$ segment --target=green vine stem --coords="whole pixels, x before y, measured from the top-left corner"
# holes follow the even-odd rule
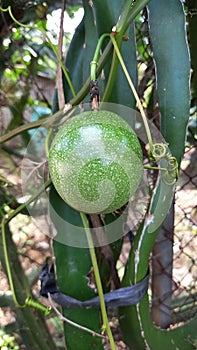
[[[38,198],[44,190],[45,190],[49,187],[51,183],[51,178],[44,183],[44,185],[34,194],[36,195],[31,196],[27,201],[18,206],[18,208],[14,210],[14,211],[9,214],[5,220],[4,224],[7,224],[17,215],[30,204]]]
[[[98,42],[97,45],[94,55],[93,59],[90,64],[91,69],[90,70],[90,79],[94,81],[96,80],[97,76],[96,72],[98,64],[98,61],[100,56],[102,45],[104,41],[109,35],[107,32],[100,37]]]
[[[61,110],[55,113],[51,116],[46,117],[34,122],[31,122],[24,125],[22,125],[9,132],[4,135],[0,136],[0,144],[5,142],[25,131],[38,128],[42,126],[49,130],[49,132],[52,126],[56,126],[61,118],[68,112],[70,113],[65,116],[65,117],[63,121],[65,121],[64,122],[70,118],[73,112],[72,105],[70,104],[66,104],[63,110]],[[61,122],[62,124],[62,119]]]
[[[150,1],[151,0],[139,0],[135,1],[127,0],[125,2],[121,16],[120,16],[116,26],[115,26],[114,30],[121,35],[123,35],[128,28],[129,26],[138,14]]]
[[[108,79],[104,93],[102,97],[102,101],[104,102],[109,100],[111,92],[115,82],[116,77],[116,73],[118,68],[119,61],[118,63],[117,57],[115,53],[113,53],[112,61],[111,64],[111,68],[109,74]],[[122,43],[122,39],[120,38],[118,41],[118,46],[121,47]]]
[[[24,125],[18,127],[12,130],[4,135],[0,136],[0,144],[8,141],[14,137],[25,131],[32,129],[38,128],[44,124],[46,120],[48,122],[51,117],[47,117],[40,120],[33,122],[28,123]],[[59,114],[60,116],[60,111]],[[61,114],[62,116],[62,111]]]
[[[97,64],[99,57],[102,44],[106,37],[110,37],[112,43],[114,47],[116,54],[121,65],[125,75],[127,79],[131,89],[135,97],[138,106],[142,116],[148,139],[150,150],[152,151],[153,147],[153,143],[150,130],[144,110],[133,83],[130,77],[127,69],[122,58],[119,48],[113,34],[110,34],[106,33],[108,34],[103,34],[100,38],[97,45],[93,59],[90,65],[91,65],[91,72],[90,77],[91,75],[91,80],[96,80],[96,72]]]
[[[95,281],[96,279],[96,284],[100,301],[101,312],[102,316],[104,329],[106,330],[110,342],[111,348],[112,350],[116,350],[116,346],[113,337],[109,324],[106,309],[103,292],[102,287],[97,260],[90,230],[88,220],[85,214],[84,213],[80,213],[84,228],[86,232],[86,235],[89,247],[90,254],[94,271]]]
[[[137,92],[132,81],[130,77],[127,69],[123,60],[119,49],[116,41],[113,34],[111,34],[110,37],[115,50],[117,56],[121,65],[130,87],[136,100],[138,108],[139,108],[143,121],[147,135],[150,151],[152,151],[153,147],[153,143],[151,134],[147,119],[141,102]]]
[[[49,314],[49,308],[46,307],[39,303],[35,301],[34,300],[31,304],[32,299],[28,297],[26,299],[24,304],[23,305],[19,304],[18,300],[17,299],[13,282],[10,264],[9,260],[7,244],[6,239],[6,225],[17,215],[26,207],[40,196],[41,193],[51,184],[51,180],[49,179],[40,190],[37,191],[35,195],[30,198],[29,200],[24,203],[21,204],[17,209],[12,212],[7,216],[5,216],[2,220],[1,226],[2,230],[2,238],[4,254],[6,267],[7,271],[8,279],[12,294],[15,305],[20,308],[24,308],[28,306],[31,306],[36,307],[40,309],[45,312],[45,316]]]
[[[10,16],[14,22],[15,23],[21,27],[22,27],[35,30],[39,30],[43,35],[49,43],[57,59],[57,60],[61,66],[63,72],[67,81],[73,96],[76,96],[75,91],[70,78],[62,61],[57,49],[53,44],[50,39],[45,30],[32,25],[27,25],[20,22],[15,18],[12,12],[11,7],[12,6],[9,6],[5,9],[1,7],[0,6],[0,10],[4,12],[8,12]]]
[[[44,305],[35,300],[31,299],[33,298],[29,296],[25,299],[25,303],[24,304],[20,304],[17,299],[15,291],[10,264],[9,260],[7,243],[6,240],[6,226],[8,222],[8,218],[7,220],[5,216],[2,220],[2,225],[1,223],[2,229],[2,242],[3,246],[4,256],[7,272],[8,279],[10,287],[12,294],[13,299],[16,306],[16,307],[21,308],[32,307],[38,309],[43,312],[44,312],[45,316],[48,316],[50,314],[51,310],[51,308]]]
[[[55,121],[59,118],[61,118],[64,114],[64,109],[62,109],[57,112],[51,116],[42,119],[35,122],[31,122],[27,124],[21,126],[13,130],[12,130],[4,135],[0,136],[0,144],[5,142],[20,134],[22,132],[42,126],[48,127],[49,126]],[[90,85],[90,77],[89,77],[79,92],[69,101],[69,105],[72,106],[70,107],[75,106],[80,103],[87,94],[88,94]],[[98,62],[96,73],[97,77],[99,75],[105,64],[106,63],[112,48],[112,45],[111,40],[107,45],[103,53]]]
[[[128,0],[126,0],[123,6],[123,8],[120,16],[116,25],[112,30],[113,31],[117,32],[115,33],[120,33],[122,35],[124,34],[126,29],[127,29],[128,18],[132,7],[132,5],[134,1]]]
[[[178,176],[178,164],[176,158],[172,156],[170,152],[169,153],[167,144],[163,143],[157,144],[153,144],[153,142],[150,130],[146,116],[141,102],[137,92],[133,83],[130,77],[127,69],[122,57],[118,46],[113,34],[111,34],[110,37],[114,47],[117,56],[121,65],[130,87],[136,100],[138,108],[139,108],[143,121],[147,136],[149,145],[149,155],[152,160],[157,162],[163,159],[163,158],[166,159],[167,163],[167,167],[165,170],[164,174],[162,176],[163,181],[167,184],[169,185],[173,185],[176,181]],[[165,168],[161,168],[162,170]]]
[[[117,23],[112,29],[112,33],[116,38],[117,47],[120,49],[122,45],[122,41],[123,41],[125,37],[130,25],[133,21],[139,12],[147,5],[150,0],[135,0],[137,1],[126,0],[125,2]],[[114,52],[111,64],[111,67],[109,75],[108,80],[102,100],[104,101],[108,101],[110,95],[115,81],[116,76],[116,72],[118,68],[118,61],[117,57]]]
[[[2,220],[2,225],[1,223],[2,229],[2,239],[4,254],[5,261],[7,272],[8,279],[12,294],[13,299],[16,306],[20,308],[25,308],[25,304],[21,305],[21,303],[20,305],[16,297],[15,290],[13,282],[11,270],[9,260],[7,245],[6,238],[6,225],[7,221],[5,216]]]

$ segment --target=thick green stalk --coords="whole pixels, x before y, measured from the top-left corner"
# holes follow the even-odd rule
[[[132,1],[127,0],[125,3],[125,6],[128,11],[128,5],[130,1],[131,3],[131,4],[127,18],[127,21],[125,22],[121,20],[121,15],[120,18],[121,23],[118,23],[117,26],[116,30],[121,33],[124,34],[126,30],[127,30],[129,26],[139,13],[150,1],[151,0],[139,0],[131,2]]]
[[[188,22],[189,26],[190,49],[191,61],[191,66],[193,71],[192,74],[192,87],[195,104],[197,107],[197,42],[196,38],[197,28],[197,17],[196,13],[197,11],[197,7],[196,0],[188,0],[187,4],[188,6],[189,18]]]
[[[128,18],[130,15],[131,9],[133,5],[134,1],[132,0],[125,0],[124,3],[121,13],[121,15],[119,17],[118,21],[116,25],[113,29],[116,33],[120,33],[120,35],[124,35],[126,30],[127,29],[129,24],[128,23]],[[138,2],[139,4],[139,1]]]
[[[179,165],[185,149],[185,143],[186,129],[189,118],[190,98],[190,60],[186,32],[185,15],[182,4],[179,0],[171,1],[162,0],[158,2],[157,0],[152,0],[148,6],[150,33],[156,67],[158,103],[161,116],[161,133],[168,144],[172,155],[176,157]]]

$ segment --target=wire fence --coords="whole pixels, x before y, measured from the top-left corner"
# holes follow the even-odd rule
[[[197,311],[197,263],[196,259],[197,241],[197,160],[197,144],[187,149],[183,160],[181,166],[180,176],[175,196],[175,214],[174,231],[173,264],[173,286],[174,314],[175,318],[174,321],[179,322],[191,318]]]
[[[152,313],[153,321],[160,326],[166,328],[171,325],[187,321],[197,313],[197,263],[196,259],[197,243],[197,141],[197,120],[196,109],[193,105],[193,111],[191,117],[191,123],[193,127],[192,135],[188,135],[188,142],[185,150],[185,154],[181,164],[179,178],[176,186],[174,202],[167,219],[164,223],[153,251],[151,261],[152,277],[151,281],[152,299]],[[152,57],[151,43],[149,38],[148,13],[144,10],[143,15],[140,19],[136,20],[136,37],[138,53],[138,61],[139,73],[142,68],[139,78],[139,94],[141,99],[143,99],[146,106],[147,115],[155,125],[159,128],[159,112],[157,104],[154,64]],[[151,88],[151,106],[146,102],[147,94],[150,94]]]
[[[174,204],[171,209],[167,219],[164,223],[153,250],[152,259],[152,313],[153,321],[158,325],[164,328],[187,321],[197,313],[197,263],[196,259],[197,239],[197,168],[197,145],[193,145],[187,148],[181,164],[180,174],[175,193]]]

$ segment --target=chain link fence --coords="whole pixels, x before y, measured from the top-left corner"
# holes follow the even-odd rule
[[[184,157],[181,164],[179,179],[176,185],[174,202],[158,236],[158,239],[153,250],[150,260],[151,277],[149,293],[150,295],[150,305],[153,322],[162,328],[174,327],[191,319],[197,312],[197,263],[196,259],[197,243],[197,143],[186,148]],[[124,272],[124,267],[128,258],[131,245],[130,240],[126,236],[122,252],[120,256],[119,265],[119,273],[121,277]],[[132,231],[135,236],[138,226],[136,226],[136,230]]]
[[[151,285],[152,297],[152,316],[155,323],[164,328],[187,321],[195,315],[197,311],[197,263],[196,259],[197,241],[197,134],[197,120],[196,107],[191,105],[191,116],[188,129],[187,144],[184,157],[181,164],[179,178],[176,187],[174,200],[174,204],[171,208],[167,219],[164,223],[160,233],[152,255],[151,261],[152,279]],[[149,38],[148,17],[147,10],[144,10],[142,17],[136,19],[136,36],[138,55],[139,83],[139,92],[140,98],[144,100],[144,105],[149,119],[159,128],[160,121],[157,100],[154,64],[152,57],[151,43]]]
[[[196,259],[197,241],[197,144],[187,148],[181,166],[180,175],[175,195],[175,215],[174,230],[173,263],[173,307],[174,322],[180,322],[190,319],[197,311],[197,263]]]

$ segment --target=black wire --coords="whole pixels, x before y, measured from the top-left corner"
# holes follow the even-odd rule
[[[46,297],[48,296],[48,293],[50,293],[52,300],[58,304],[63,307],[71,308],[82,307],[100,307],[100,301],[98,296],[86,301],[80,301],[76,299],[59,292],[56,283],[54,269],[53,265],[50,267],[47,262],[43,267],[40,274],[41,286],[40,295]],[[147,275],[141,282],[134,285],[127,287],[120,288],[111,292],[104,294],[104,298],[105,302],[108,307],[120,307],[124,306],[135,305],[139,303],[146,294],[148,289],[149,279],[149,271]]]

